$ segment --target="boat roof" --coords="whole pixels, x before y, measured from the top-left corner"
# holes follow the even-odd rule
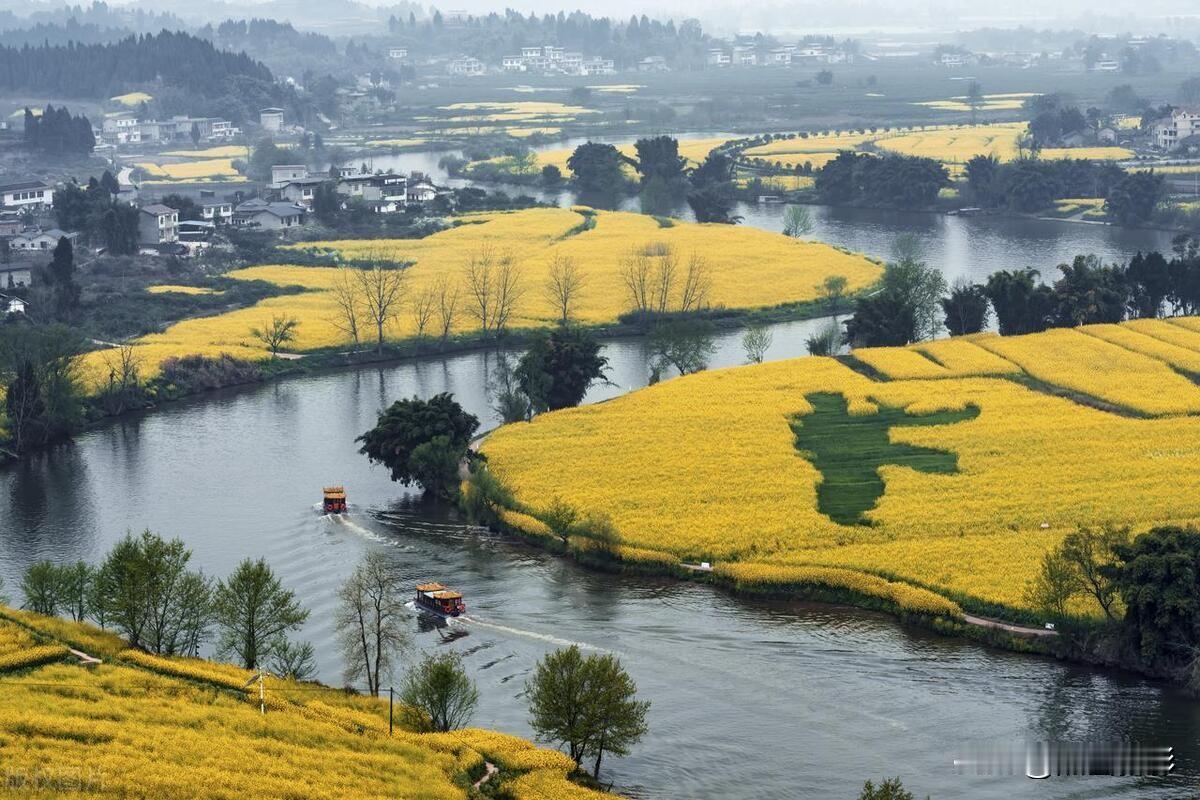
[[[458,592],[450,590],[433,591],[431,596],[437,599],[449,600],[462,598],[462,594]]]
[[[322,490],[326,493],[344,493],[344,487],[340,485],[324,486]]]
[[[438,582],[431,582],[430,583],[420,584],[416,587],[417,591],[424,592],[433,592],[445,590],[447,588]]]

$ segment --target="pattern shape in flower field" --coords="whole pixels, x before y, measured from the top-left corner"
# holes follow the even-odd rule
[[[663,551],[691,561],[847,568],[925,587],[968,605],[1026,608],[1024,590],[1045,552],[1079,524],[1115,523],[1141,529],[1160,523],[1188,523],[1200,519],[1200,387],[1184,375],[1200,365],[1200,321],[1187,318],[1055,331],[1021,337],[982,336],[897,349],[857,350],[854,359],[873,368],[876,380],[835,359],[809,358],[719,370],[671,380],[603,404],[548,414],[492,433],[483,446],[491,469],[513,489],[524,511],[537,516],[556,501],[610,517],[627,546]],[[891,441],[956,454],[957,470],[947,474],[923,474],[900,464],[880,467],[886,490],[862,525],[840,525],[818,512],[816,489],[822,474],[796,450],[790,424],[813,412],[805,398],[816,393],[842,394],[852,415],[874,413],[881,404],[918,415],[977,407],[978,417],[948,425],[890,428]]]

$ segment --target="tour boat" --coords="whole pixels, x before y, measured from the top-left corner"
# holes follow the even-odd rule
[[[466,607],[461,593],[451,590],[439,583],[433,582],[417,585],[416,590],[415,603],[419,608],[447,616],[456,617],[465,612]]]
[[[331,514],[344,514],[347,510],[346,493],[343,486],[328,486],[323,488],[323,507],[324,513]]]

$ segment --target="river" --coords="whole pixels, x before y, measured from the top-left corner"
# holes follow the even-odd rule
[[[958,278],[980,283],[996,270],[1032,267],[1041,271],[1043,279],[1051,282],[1059,276],[1057,266],[1081,254],[1094,254],[1107,261],[1126,261],[1138,251],[1170,252],[1173,232],[1061,220],[1008,216],[953,216],[928,212],[808,205],[813,229],[806,237],[883,260],[893,257],[898,239],[908,237],[922,260],[940,269],[951,284]],[[372,169],[425,172],[441,183],[460,187],[471,182],[450,177],[438,163],[446,153],[415,152],[374,157],[368,161]],[[777,232],[784,230],[784,204],[738,203],[734,212],[743,218],[743,224]],[[577,196],[568,190],[549,191],[535,186],[487,185],[492,189],[501,189],[512,195],[525,194],[543,202],[564,206],[574,205]],[[535,147],[534,151],[573,148],[587,140],[578,138],[554,144]],[[693,220],[690,209],[684,203],[669,212],[680,219]],[[621,209],[639,211],[637,197],[624,198]],[[631,137],[615,137],[605,141],[620,145],[634,141]],[[727,134],[694,134],[695,137],[716,138]]]
[[[337,587],[365,550],[384,550],[411,583],[438,578],[466,592],[470,619],[447,626],[413,615],[413,650],[458,649],[482,694],[473,724],[530,736],[522,688],[537,658],[569,641],[618,654],[650,701],[650,735],[630,756],[607,761],[606,777],[631,796],[650,798],[851,798],[865,779],[899,774],[919,798],[1194,798],[1200,774],[1200,704],[1171,688],[1132,676],[1009,653],[903,626],[882,615],[828,605],[740,600],[707,586],[591,572],[522,544],[468,526],[451,511],[426,507],[357,453],[353,438],[372,425],[378,409],[403,396],[450,391],[489,428],[497,423],[486,390],[501,354],[479,352],[293,378],[271,385],[218,393],[96,427],[65,447],[0,471],[0,573],[12,594],[25,567],[39,559],[98,561],[123,533],[148,528],[185,539],[196,566],[213,576],[226,576],[242,558],[264,556],[313,614],[299,636],[315,643],[322,680],[340,685],[341,667],[331,620]],[[1083,251],[1121,258],[1169,239],[1165,234],[1094,226],[817,208],[813,236],[884,257],[899,234],[916,233],[929,260],[953,275],[979,276],[1001,266],[1046,265]],[[1175,745],[1180,769],[1172,779],[1084,779],[1052,781],[957,776],[951,762],[962,743],[983,739],[1010,741],[1026,738],[1129,740]],[[644,342],[620,339],[606,344],[611,383],[590,392],[590,403],[645,385],[649,372]],[[816,320],[776,325],[769,359],[804,354],[804,338],[829,322]],[[342,521],[315,512],[323,483],[346,483],[353,512]],[[742,363],[740,335],[733,331],[719,336],[713,367]],[[746,207],[747,223],[778,229],[779,207]]]

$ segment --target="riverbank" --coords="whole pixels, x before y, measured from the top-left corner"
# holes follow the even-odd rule
[[[466,354],[524,347],[531,337],[545,330],[538,327],[507,330],[499,337],[476,334],[455,335],[443,340],[426,337],[413,337],[386,343],[382,349],[348,350],[333,348],[297,353],[280,353],[278,358],[244,363],[258,368],[258,376],[252,379],[241,378],[191,391],[176,384],[164,385],[156,378],[139,387],[139,395],[120,408],[106,408],[101,394],[87,397],[87,422],[73,433],[80,433],[128,416],[148,413],[181,401],[196,399],[217,391],[262,385],[288,378],[373,365],[388,366],[415,360],[438,360]],[[849,295],[833,307],[821,301],[806,301],[756,309],[716,309],[683,315],[670,315],[662,319],[696,322],[708,325],[714,335],[752,325],[769,325],[834,317],[849,310],[856,295]],[[653,332],[653,326],[644,321],[626,321],[614,323],[581,326],[603,342],[637,339],[645,341]],[[17,456],[0,443],[0,468],[30,454],[62,444],[60,439]]]
[[[902,624],[1017,654],[1041,656],[1064,662],[1102,668],[1178,686],[1167,677],[1116,656],[1115,632],[1100,625],[1075,625],[1064,631],[965,612],[959,605],[938,595],[932,606],[921,606],[934,593],[905,583],[903,591],[917,590],[916,604],[870,590],[893,582],[873,574],[815,566],[811,568],[786,568],[798,577],[777,582],[739,579],[735,565],[688,564],[668,553],[570,536],[564,540],[538,517],[488,502],[493,515],[481,520],[491,530],[567,559],[583,568],[603,573],[646,575],[708,585],[733,597],[819,603],[884,613]],[[472,484],[464,484],[464,511],[477,518],[480,498],[468,499]],[[1010,616],[1021,620],[1029,615],[1014,612]]]

